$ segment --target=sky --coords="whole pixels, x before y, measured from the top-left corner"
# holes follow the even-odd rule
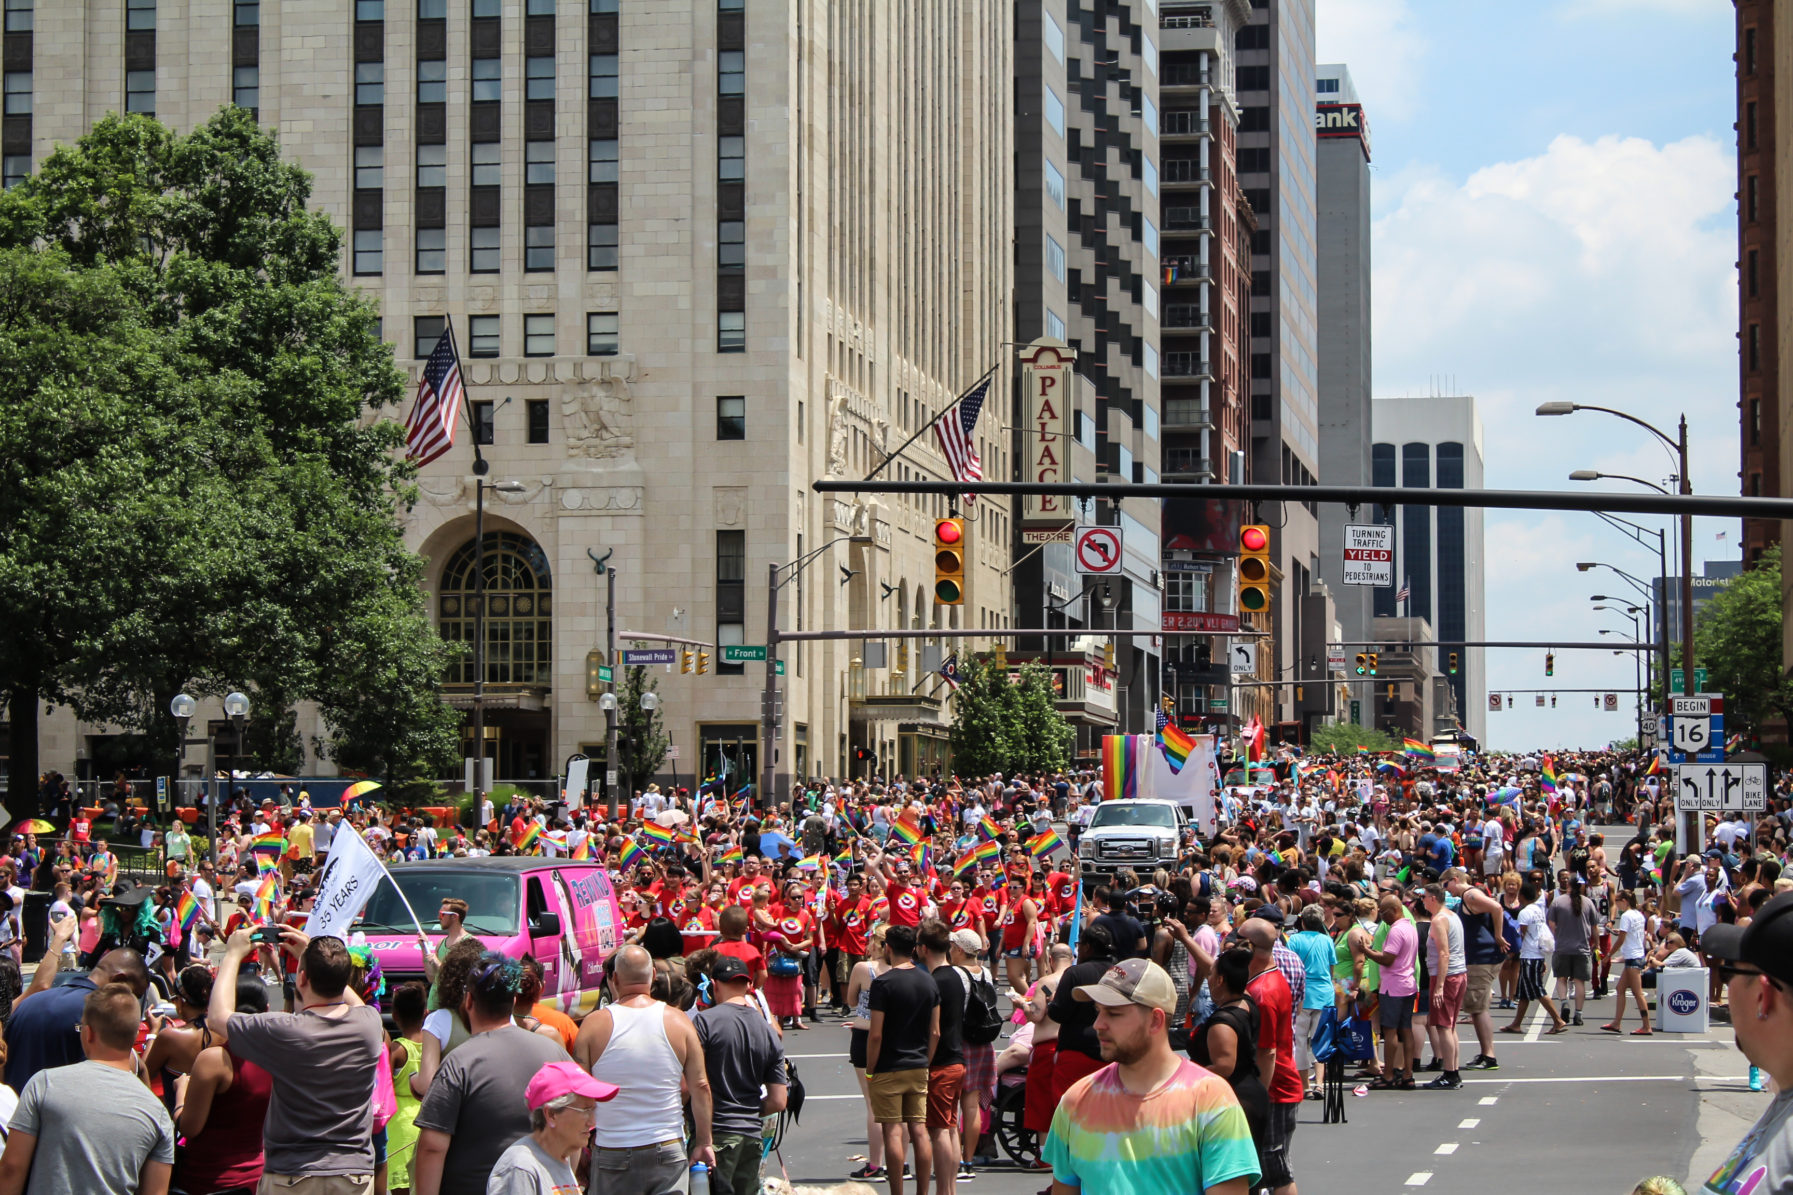
[[[1691,469],[1696,494],[1738,493],[1734,8],[1727,0],[1540,0],[1523,6],[1479,0],[1316,0],[1319,62],[1348,65],[1372,132],[1373,392],[1378,397],[1467,392],[1479,401],[1488,489],[1637,489],[1623,482],[1570,483],[1571,469],[1629,474],[1666,485],[1674,461],[1654,436],[1608,414],[1535,417],[1538,403],[1563,400],[1623,409],[1673,434],[1682,413],[1689,418]],[[1601,628],[1632,632],[1624,615],[1593,612],[1593,594],[1642,596],[1611,571],[1577,572],[1576,561],[1608,562],[1647,581],[1657,570],[1654,533],[1647,551],[1590,513],[1486,512],[1486,626],[1488,639],[1595,641]],[[1605,652],[1559,651],[1553,679],[1545,679],[1543,650],[1488,649],[1486,691],[1603,687],[1620,693],[1620,713],[1598,712],[1589,693],[1559,694],[1557,706],[1536,709],[1531,692],[1487,717],[1489,748],[1599,746],[1633,734],[1634,661]],[[1739,556],[1736,520],[1695,520],[1694,564]],[[1659,516],[1634,517],[1653,530],[1670,522]]]

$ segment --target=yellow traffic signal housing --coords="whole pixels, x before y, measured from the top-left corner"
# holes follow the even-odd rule
[[[1363,676],[1368,674],[1368,658],[1367,653],[1356,653],[1355,660],[1355,671],[1357,676]]]
[[[696,652],[696,671],[698,675],[706,675],[708,670],[710,658],[709,653],[700,650]]]
[[[1104,645],[1104,668],[1112,672],[1115,667],[1115,646],[1111,640]]]
[[[1241,528],[1239,535],[1238,585],[1238,609],[1241,614],[1259,613],[1268,610],[1270,605],[1270,528],[1265,525],[1246,525]]]
[[[1450,652],[1448,658],[1448,671],[1450,675],[1457,675],[1459,671],[1459,653],[1455,652]]]
[[[693,668],[693,652],[689,649],[681,649],[680,654],[680,670],[682,674],[688,674],[692,672]]]
[[[962,605],[964,601],[965,571],[964,520],[956,517],[936,519],[934,532],[935,566],[934,599],[938,605]]]
[[[1372,652],[1367,654],[1367,658],[1369,675],[1374,676],[1378,675],[1378,653]]]

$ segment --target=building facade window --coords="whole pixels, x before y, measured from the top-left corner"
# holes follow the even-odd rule
[[[376,276],[383,273],[383,229],[356,229],[353,234],[353,273],[358,276]]]
[[[254,111],[259,109],[259,66],[238,66],[233,69],[233,93],[232,102],[237,106]]]
[[[549,444],[550,420],[550,402],[544,399],[531,399],[526,402],[527,442],[531,444]]]
[[[502,67],[500,57],[475,58],[472,63],[472,88],[471,97],[474,102],[496,102],[502,99]]]
[[[722,270],[738,271],[744,269],[745,259],[745,222],[737,220],[721,220],[718,224],[718,267]]]
[[[1045,260],[1048,269],[1056,279],[1062,283],[1066,281],[1066,260],[1064,247],[1048,234],[1045,238]]]
[[[418,360],[427,360],[446,329],[446,318],[442,316],[418,316],[413,318],[414,332],[414,358]]]
[[[445,144],[420,144],[417,148],[417,161],[416,184],[419,189],[444,187],[446,182],[446,164],[447,148]]]
[[[495,444],[495,407],[493,401],[484,400],[471,402],[473,422],[474,443],[483,446],[489,446]]]
[[[502,9],[501,0],[471,0],[471,14],[475,19],[488,18],[500,18]]]
[[[550,55],[528,57],[526,61],[526,80],[525,99],[530,100],[553,100],[555,95],[555,59]]]
[[[618,269],[618,226],[615,222],[603,223],[593,223],[588,226],[588,269],[592,271],[612,271]]]
[[[743,51],[721,51],[718,57],[718,93],[725,96],[743,95],[745,86],[745,56]]]
[[[501,269],[500,227],[495,226],[483,226],[470,229],[470,253],[469,268],[471,273],[498,273]]]
[[[1065,136],[1065,112],[1062,101],[1050,88],[1043,89],[1045,115],[1047,122],[1061,138]]]
[[[618,94],[618,82],[619,54],[595,54],[590,56],[589,71],[590,78],[589,87],[589,98],[616,98]]]
[[[717,398],[717,440],[745,440],[745,396],[722,396]]]
[[[745,594],[746,560],[745,530],[718,530],[717,535],[716,561],[717,643],[737,644],[742,642],[745,620]],[[718,662],[718,674],[741,674],[743,665],[726,665]]]
[[[527,0],[526,9],[526,16],[554,16],[556,12],[555,0]]]
[[[126,0],[126,31],[151,31],[156,30],[157,0]]]
[[[366,22],[376,22],[384,20],[385,0],[356,0],[356,20]]]
[[[1066,209],[1065,181],[1063,174],[1047,159],[1042,163],[1045,190],[1049,199],[1061,212]]]
[[[482,142],[471,145],[471,185],[476,187],[485,186],[499,186],[502,178],[501,147],[499,142]]]
[[[719,352],[744,352],[746,347],[745,326],[745,311],[718,311],[718,338],[717,347]]]
[[[555,224],[549,223],[525,226],[525,272],[552,272],[555,268]]]
[[[435,103],[442,103],[446,101],[447,63],[446,59],[422,59],[417,62],[417,100],[418,104]]]
[[[360,62],[355,64],[355,102],[357,106],[378,106],[384,103],[384,62]]]
[[[718,140],[719,179],[723,181],[736,181],[743,180],[745,176],[745,138],[741,136],[721,136]]]
[[[34,25],[34,0],[5,0],[4,9],[4,31],[10,33],[32,32]],[[243,6],[240,2],[237,6],[240,10]]]
[[[383,146],[356,146],[354,152],[354,185],[356,190],[383,190],[383,163],[384,155]]]
[[[554,356],[556,348],[555,317],[551,312],[546,314],[529,314],[524,316],[525,355],[531,357]]]
[[[418,228],[416,232],[415,269],[416,274],[441,274],[446,272],[446,230],[442,228]]]
[[[551,140],[527,141],[525,149],[525,183],[533,185],[538,184],[553,184],[555,180],[556,159],[555,154],[555,142]]]
[[[5,72],[4,77],[4,115],[31,115],[33,104],[33,72],[25,72]]]
[[[496,315],[477,315],[469,318],[469,356],[475,358],[495,358],[501,355],[501,317]]]
[[[417,16],[419,20],[436,20],[445,19],[447,15],[447,0],[418,0],[417,9]]]
[[[156,72],[152,70],[126,71],[125,105],[127,112],[154,115],[156,96]]]
[[[483,555],[485,609],[485,680],[487,684],[544,686],[552,683],[553,652],[551,571],[546,555],[534,541],[515,533],[487,531],[482,554],[471,539],[450,556],[437,591],[439,634],[449,642],[473,644],[475,607],[480,590],[474,568]],[[474,651],[460,652],[445,677],[449,684],[471,684],[474,679]]]
[[[0,188],[8,189],[30,176],[32,169],[32,157],[28,154],[21,155],[6,155],[0,161]]]
[[[614,312],[588,313],[588,355],[597,356],[606,356],[618,354],[619,349],[619,314]]]
[[[592,183],[613,183],[617,181],[618,167],[618,140],[614,138],[592,138],[589,143],[589,168],[588,181]]]

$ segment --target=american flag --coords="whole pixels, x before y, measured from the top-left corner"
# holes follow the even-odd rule
[[[939,674],[953,692],[959,687],[959,669],[955,653],[944,661],[939,668]]]
[[[1410,599],[1411,595],[1411,582],[1410,577],[1404,579],[1403,584],[1397,593],[1395,600],[1398,602],[1404,602]]]
[[[1156,710],[1155,730],[1162,730],[1169,724],[1170,720],[1164,709],[1161,707]]]
[[[982,480],[981,461],[975,447],[973,432],[991,381],[987,377],[955,403],[957,409],[946,414],[934,426],[942,451],[956,480],[963,482]],[[964,495],[967,503],[974,501],[974,495]]]
[[[420,466],[428,464],[450,450],[453,445],[457,416],[465,397],[460,368],[451,329],[445,329],[426,362],[419,384],[416,401],[406,424],[407,455]]]

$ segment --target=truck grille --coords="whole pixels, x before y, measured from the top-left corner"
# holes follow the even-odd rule
[[[1098,858],[1109,860],[1127,860],[1150,859],[1155,858],[1155,849],[1152,841],[1148,839],[1101,839],[1098,843]]]

